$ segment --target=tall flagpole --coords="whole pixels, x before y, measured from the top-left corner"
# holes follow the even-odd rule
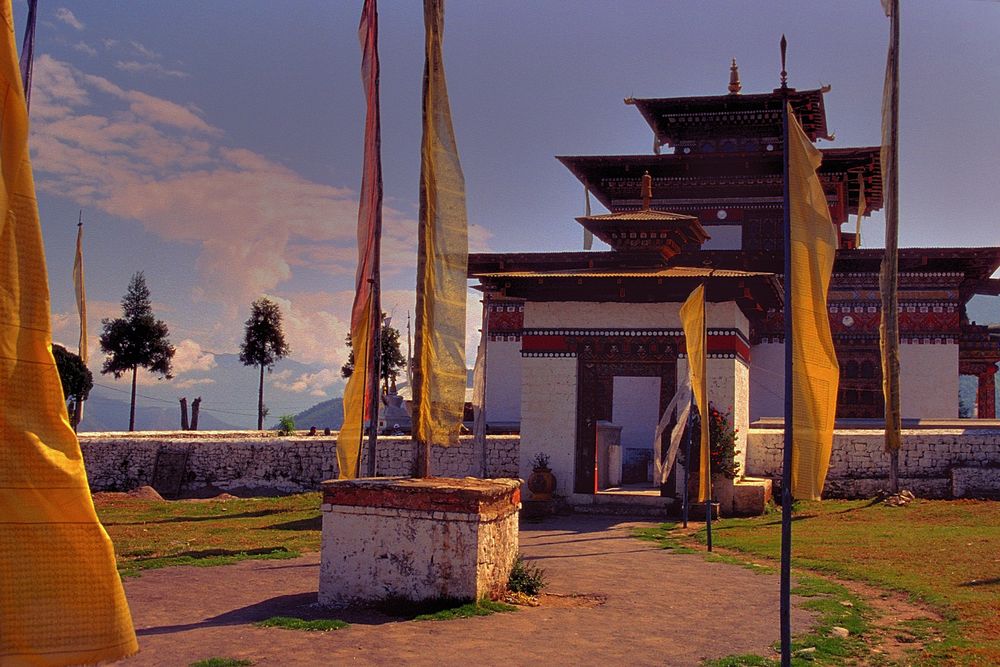
[[[780,568],[780,626],[781,660],[782,667],[791,667],[790,579],[792,494],[791,489],[792,449],[793,443],[792,423],[793,397],[792,338],[793,334],[791,313],[792,303],[791,219],[790,204],[788,92],[786,64],[787,42],[783,34],[780,42],[781,56],[781,87],[783,111],[783,175],[784,287],[784,348],[785,354],[784,381],[784,426],[782,484],[781,561]]]

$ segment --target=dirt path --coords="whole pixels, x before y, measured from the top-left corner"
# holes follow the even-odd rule
[[[315,607],[319,554],[310,554],[290,561],[247,561],[228,566],[208,568],[178,567],[148,572],[125,582],[142,652],[119,665],[178,665],[214,656],[252,659],[256,665],[394,664],[423,665],[621,664],[640,665],[696,665],[704,658],[751,652],[767,655],[778,636],[778,587],[776,577],[728,564],[706,562],[701,555],[671,554],[630,536],[630,528],[643,524],[612,517],[570,516],[521,527],[521,550],[527,559],[547,570],[551,598],[542,606],[486,617],[437,622],[398,621],[372,612],[335,614],[353,625],[345,630],[323,633],[257,628],[252,623],[277,615],[320,617],[325,613]],[[808,611],[793,609],[793,632],[804,631],[812,619]],[[559,596],[588,595],[589,604]]]

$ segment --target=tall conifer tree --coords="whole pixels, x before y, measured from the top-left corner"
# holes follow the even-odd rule
[[[282,325],[282,315],[278,304],[265,297],[261,297],[251,304],[251,316],[245,323],[245,336],[241,346],[240,359],[243,364],[249,366],[259,366],[258,417],[257,430],[263,430],[264,409],[263,396],[263,381],[265,368],[270,372],[276,362],[289,354],[289,347],[285,341]]]
[[[167,324],[155,318],[151,307],[150,294],[142,271],[133,274],[128,289],[121,302],[123,316],[115,319],[106,318],[102,320],[103,331],[100,337],[101,350],[107,355],[101,370],[102,374],[112,373],[116,379],[130,371],[132,376],[129,427],[129,431],[135,430],[135,405],[137,368],[141,367],[167,378],[171,378],[172,362],[175,350],[169,343]]]

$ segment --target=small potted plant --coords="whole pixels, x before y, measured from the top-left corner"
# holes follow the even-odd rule
[[[542,452],[538,452],[532,460],[532,472],[527,481],[528,488],[531,492],[533,500],[551,500],[553,492],[556,486],[556,479],[549,467],[549,456]]]

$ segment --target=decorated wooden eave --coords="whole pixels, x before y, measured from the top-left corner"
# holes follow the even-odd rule
[[[653,130],[660,143],[682,149],[686,147],[698,152],[704,150],[736,152],[766,150],[767,142],[779,147],[782,135],[782,93],[776,90],[768,93],[743,95],[738,92],[725,95],[663,98],[626,98],[625,103],[636,107]],[[789,101],[804,130],[811,140],[832,139],[828,131],[823,96],[829,86],[813,90],[789,90]]]
[[[643,205],[639,195],[642,176],[648,172],[652,179],[652,208],[693,215],[702,210],[728,206],[781,207],[783,182],[783,167],[780,153],[746,155],[735,154],[556,156],[570,170],[609,211],[616,212],[637,210]],[[822,149],[823,161],[819,170],[820,179],[831,203],[831,212],[835,224],[840,224],[857,211],[860,176],[865,182],[866,211],[869,213],[882,208],[882,186],[879,157],[880,148],[876,147]]]
[[[534,302],[573,301],[647,303],[682,302],[698,284],[706,283],[706,299],[713,302],[735,301],[748,319],[758,320],[769,310],[780,308],[783,301],[781,286],[775,275],[771,273],[683,266],[672,266],[646,269],[588,269],[503,271],[477,274],[481,289]]]
[[[596,236],[617,251],[634,252],[655,252],[669,259],[683,250],[692,250],[700,247],[702,243],[710,238],[696,217],[651,208],[652,180],[648,172],[642,176],[642,206],[640,210],[578,217],[577,221]]]
[[[899,248],[898,259],[898,270],[900,274],[911,273],[921,273],[932,276],[937,273],[944,280],[946,276],[959,274],[960,300],[964,303],[977,294],[1000,296],[1000,281],[990,277],[1000,268],[1000,247],[911,248]],[[837,252],[834,269],[834,273],[878,274],[884,250],[880,248],[864,248]]]

